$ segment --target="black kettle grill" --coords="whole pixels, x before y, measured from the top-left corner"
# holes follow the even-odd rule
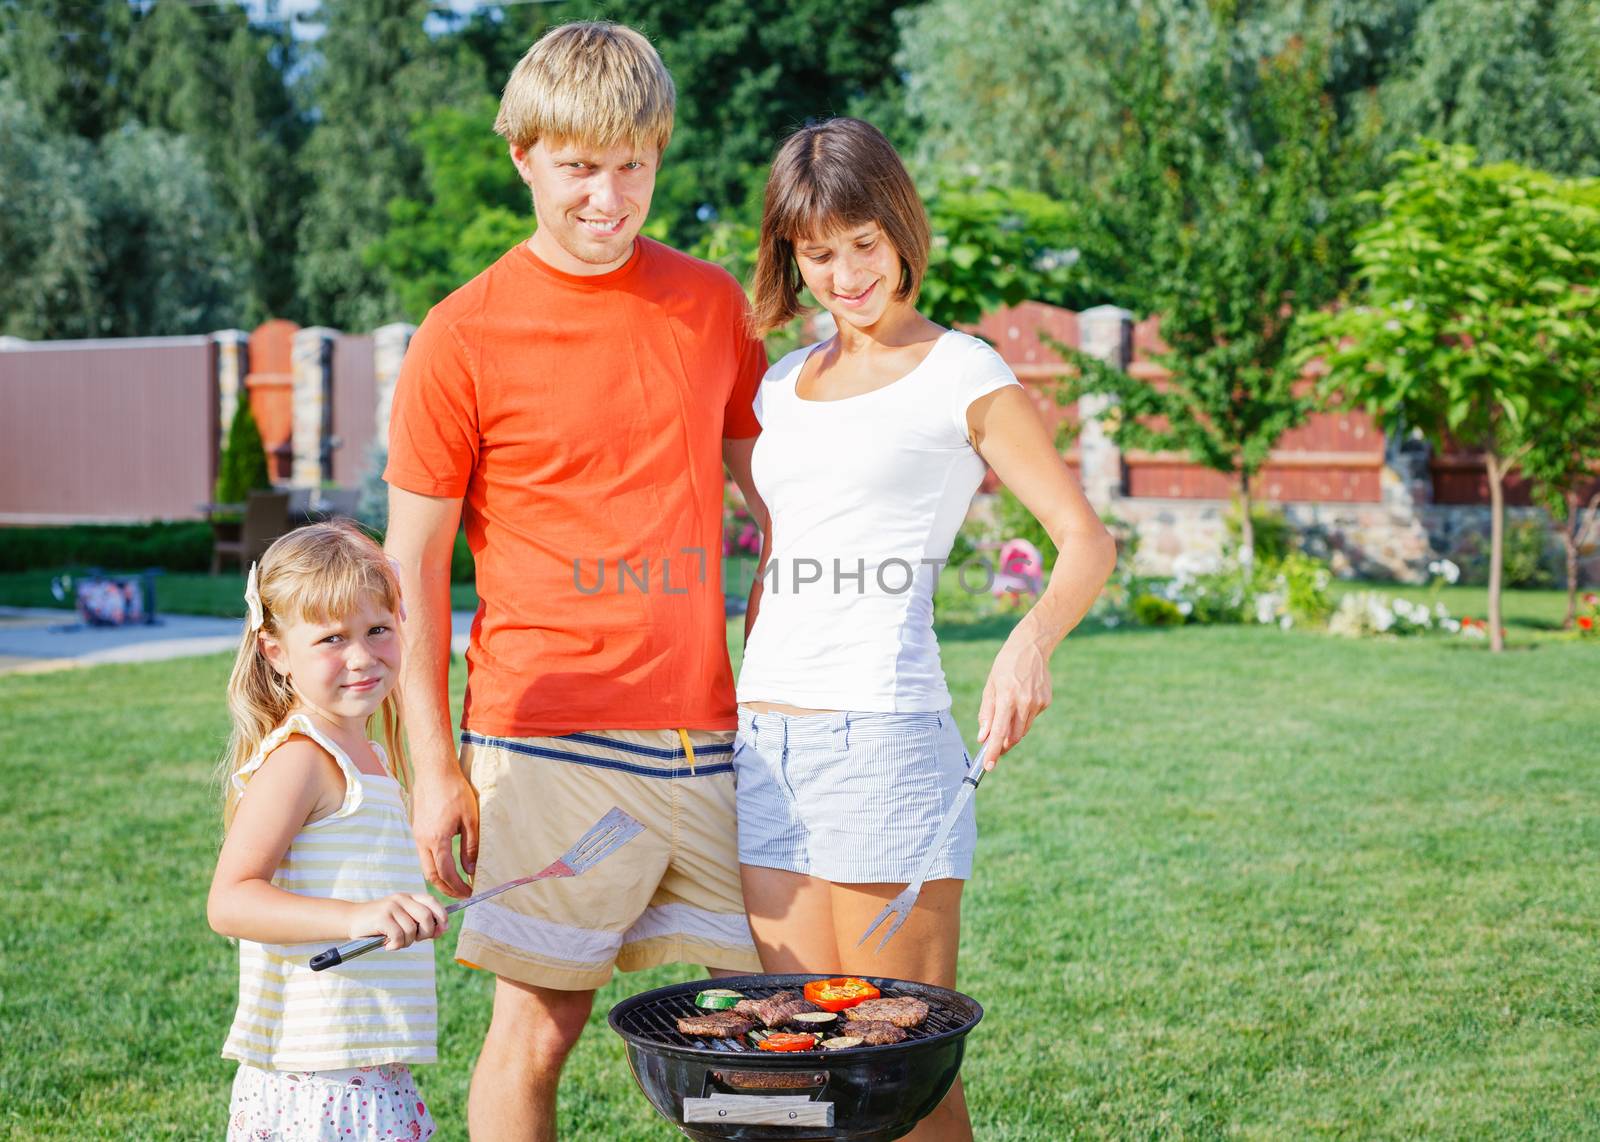
[[[904,1136],[943,1099],[959,1072],[967,1035],[983,1016],[981,1005],[959,992],[922,983],[864,976],[886,996],[913,996],[928,1004],[929,1016],[901,1042],[879,1046],[783,1053],[763,1051],[743,1039],[707,1039],[681,1035],[676,1028],[679,1017],[703,1014],[693,1000],[709,984],[704,979],[655,989],[619,1002],[609,1013],[608,1024],[624,1039],[632,1073],[656,1110],[688,1137],[703,1142],[796,1142],[801,1139],[848,1139],[857,1142],[887,1142]],[[713,983],[757,1000],[784,990],[801,991],[807,982],[828,976],[791,974],[716,979]]]

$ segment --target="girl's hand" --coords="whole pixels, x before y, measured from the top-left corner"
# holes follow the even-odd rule
[[[984,771],[992,770],[1000,757],[1019,743],[1029,730],[1037,716],[1050,706],[1052,698],[1052,682],[1047,658],[1031,640],[1017,637],[1021,628],[1005,642],[991,669],[981,701],[978,740],[989,745]]]
[[[384,950],[395,950],[406,947],[418,940],[434,938],[443,933],[447,927],[448,917],[441,905],[427,894],[396,893],[373,901],[357,904],[352,914],[348,935],[351,940],[380,934],[385,937]]]

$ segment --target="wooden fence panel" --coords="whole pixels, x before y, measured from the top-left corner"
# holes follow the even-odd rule
[[[214,345],[207,336],[37,343],[0,352],[0,521],[34,523],[199,518],[199,505],[211,500],[218,437]]]
[[[336,484],[348,488],[358,487],[366,473],[369,451],[374,437],[377,398],[373,336],[342,334],[335,336],[332,366],[332,432],[336,442],[332,457],[333,479]]]

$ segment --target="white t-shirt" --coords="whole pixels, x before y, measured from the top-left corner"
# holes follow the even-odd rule
[[[968,440],[967,411],[973,400],[1018,381],[1003,360],[986,343],[958,331],[946,331],[919,365],[890,385],[840,401],[809,401],[796,396],[796,381],[814,345],[792,352],[770,367],[756,393],[755,412],[763,428],[752,455],[754,483],[770,513],[773,545],[759,613],[745,653],[737,689],[739,701],[770,701],[811,708],[875,712],[940,712],[951,705],[932,624],[938,574],[984,475],[985,464]]]

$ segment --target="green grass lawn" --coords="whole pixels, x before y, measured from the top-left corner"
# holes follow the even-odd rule
[[[1146,1138],[1574,1138],[1600,1135],[1600,775],[1595,770],[1597,646],[1547,639],[1498,658],[1454,640],[1352,641],[1255,627],[1087,634],[1056,655],[1056,706],[977,796],[982,841],[966,903],[961,985],[987,1007],[963,1070],[981,1139]],[[0,809],[13,871],[0,911],[0,1135],[21,1139],[217,1138],[232,1068],[216,1056],[234,1007],[235,952],[205,927],[204,895],[219,834],[211,769],[223,740],[225,657],[0,679]],[[625,994],[693,974],[676,968],[622,979],[605,989],[563,1086],[562,1137],[585,1140],[676,1138],[635,1089],[602,1012]],[[489,980],[450,964],[451,936],[439,947],[443,1062],[419,1074],[446,1139],[462,1139],[465,1084],[488,1016]],[[967,733],[1001,626],[946,629],[945,658]]]

